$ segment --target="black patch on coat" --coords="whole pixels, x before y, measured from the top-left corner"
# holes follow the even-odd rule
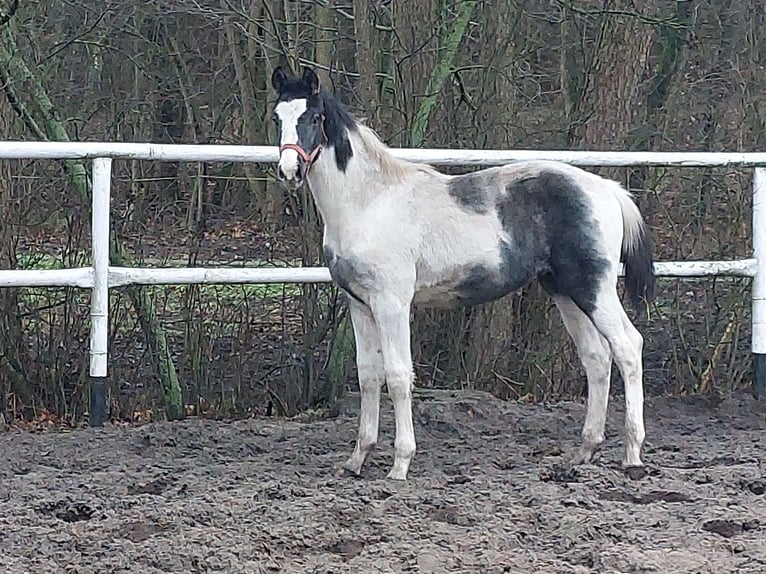
[[[347,134],[347,130],[355,131],[357,129],[355,120],[345,107],[328,92],[320,91],[318,95],[313,95],[311,86],[301,78],[286,76],[282,81],[279,88],[279,95],[277,103],[297,99],[307,99],[307,109],[303,116],[309,119],[317,113],[324,115],[324,132],[327,139],[327,145],[334,149],[336,165],[340,171],[344,172],[353,153]],[[321,135],[318,131],[310,137],[310,141],[299,141],[300,145],[310,152],[319,142]]]
[[[489,211],[487,190],[488,180],[487,175],[481,172],[477,172],[456,176],[449,180],[447,184],[448,193],[462,208],[481,214],[485,214]]]
[[[569,296],[589,317],[594,310],[600,283],[610,264],[604,253],[589,203],[576,183],[565,175],[554,171],[543,171],[538,175],[509,183],[506,188],[507,194],[499,203],[498,209],[503,226],[511,238],[511,243],[504,255],[505,269],[517,264],[538,277],[544,289],[550,293]],[[521,272],[514,272],[510,278],[517,278]]]
[[[338,257],[330,246],[323,246],[323,255],[327,266],[334,282],[347,294],[362,304],[366,304],[365,301],[355,294],[351,288],[351,283],[358,275],[355,267],[351,261]]]
[[[516,246],[512,246],[501,240],[500,247],[503,264],[499,269],[478,265],[471,268],[456,289],[456,303],[464,305],[475,305],[492,301],[500,298],[529,284],[541,271],[540,265],[543,259],[524,252]]]

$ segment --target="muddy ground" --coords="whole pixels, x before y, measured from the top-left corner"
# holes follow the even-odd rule
[[[576,445],[584,410],[583,404],[525,405],[501,402],[486,395],[469,393],[419,393],[415,407],[419,451],[406,484],[385,480],[392,457],[392,415],[386,398],[380,446],[361,478],[336,478],[334,469],[352,449],[356,426],[354,397],[338,416],[307,422],[266,419],[229,422],[193,419],[180,422],[38,434],[13,430],[0,435],[0,571],[9,573],[208,572],[390,572],[585,573],[589,572],[766,573],[766,407],[744,394],[721,401],[707,398],[650,399],[646,406],[648,475],[632,481],[620,470],[622,409],[618,398],[611,401],[608,442],[598,462],[572,469],[563,464],[566,453]]]

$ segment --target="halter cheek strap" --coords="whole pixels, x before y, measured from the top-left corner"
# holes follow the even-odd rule
[[[325,132],[324,123],[325,117],[322,113],[321,120],[321,137],[320,142],[309,154],[298,144],[288,143],[280,145],[279,150],[280,156],[285,149],[292,149],[303,159],[307,166],[305,176],[307,177],[310,169],[315,161],[321,150],[323,145],[327,143],[327,137]]]

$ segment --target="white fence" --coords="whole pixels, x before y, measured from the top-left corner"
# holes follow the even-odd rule
[[[90,366],[91,384],[100,386],[91,410],[101,414],[91,416],[91,424],[103,424],[104,403],[103,384],[108,371],[108,301],[110,288],[130,284],[158,285],[163,284],[329,282],[331,276],[326,268],[126,268],[109,266],[110,193],[113,159],[176,161],[237,162],[273,163],[279,159],[276,146],[174,145],[138,143],[0,142],[0,159],[93,159],[92,236],[92,266],[84,268],[49,270],[0,270],[0,287],[37,287],[72,286],[92,289],[91,308]],[[766,153],[628,152],[460,150],[440,149],[392,149],[395,155],[409,160],[439,165],[499,165],[513,161],[535,159],[556,160],[582,166],[619,166],[658,165],[684,167],[710,167],[723,166],[754,169],[753,186],[753,258],[726,261],[658,262],[655,267],[658,277],[695,277],[715,275],[752,276],[752,311],[753,390],[756,397],[766,392]]]

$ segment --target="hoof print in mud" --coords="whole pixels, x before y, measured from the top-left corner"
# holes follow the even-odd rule
[[[365,542],[358,540],[343,540],[326,547],[327,550],[332,553],[340,556],[347,560],[349,560],[362,553],[365,548]]]
[[[722,519],[714,519],[705,522],[702,526],[703,530],[717,534],[725,538],[730,538],[744,533],[750,531],[758,530],[761,524],[756,520],[739,521]]]
[[[741,483],[741,487],[747,490],[756,495],[762,495],[766,493],[766,479],[761,479],[763,480],[743,481]]]
[[[144,448],[155,447],[168,447],[173,448],[178,446],[177,440],[171,436],[160,437],[153,435],[150,433],[145,433],[140,440],[140,447]]]
[[[253,496],[253,499],[260,502],[271,501],[285,501],[300,498],[304,498],[310,496],[309,492],[300,487],[287,484],[283,484],[276,482],[263,485]]]
[[[518,462],[511,457],[503,458],[496,459],[494,463],[495,467],[501,470],[505,471],[514,469],[518,466]]]
[[[74,502],[67,500],[60,500],[60,501],[45,503],[39,506],[37,511],[42,514],[54,516],[60,520],[70,523],[89,520],[92,518],[96,510],[86,503],[78,502]]]
[[[476,520],[472,517],[464,512],[460,508],[446,505],[442,505],[431,509],[428,513],[429,518],[435,521],[455,526],[470,527],[476,525]]]
[[[652,491],[637,497],[640,504],[650,504],[655,502],[678,503],[688,502],[693,499],[687,494],[682,492],[672,491]]]
[[[560,447],[555,444],[543,444],[532,450],[529,456],[532,461],[539,462],[548,457],[555,457],[563,455],[564,453]]]
[[[580,474],[576,467],[572,466],[558,465],[554,465],[549,467],[545,467],[540,470],[539,476],[541,481],[546,482],[570,483],[580,482]]]
[[[687,502],[691,500],[690,496],[684,493],[675,491],[662,491],[658,490],[640,494],[629,493],[622,490],[614,489],[602,492],[598,497],[602,500],[616,502],[624,502],[644,505],[658,502],[673,503],[678,503]]]
[[[128,486],[127,491],[127,495],[138,495],[145,494],[157,496],[162,494],[176,482],[176,479],[171,477],[161,477],[142,484],[136,484]]]
[[[467,484],[473,481],[470,476],[459,474],[448,478],[447,483],[449,486]]]
[[[344,467],[339,467],[335,472],[335,477],[345,479],[347,478],[362,479],[362,473],[357,473]]]

